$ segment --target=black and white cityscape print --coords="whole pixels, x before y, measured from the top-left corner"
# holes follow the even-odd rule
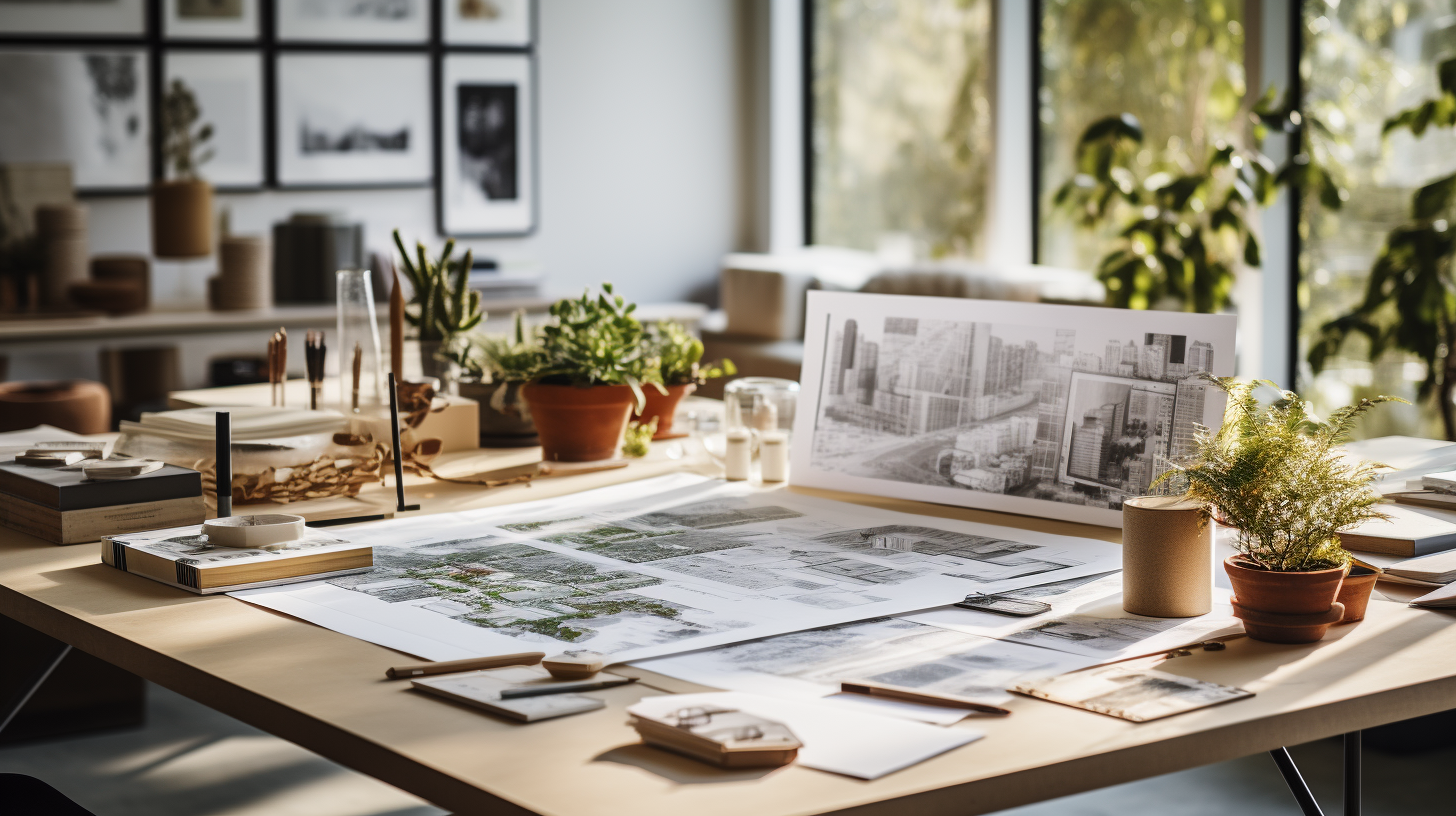
[[[1126,337],[1066,328],[895,316],[867,320],[830,315],[811,450],[813,468],[873,479],[1059,502],[1117,511],[1126,497],[1148,494],[1170,459],[1191,453],[1197,425],[1208,422],[1208,383],[1200,376],[1214,371],[1215,343],[1189,334],[1130,332]]]

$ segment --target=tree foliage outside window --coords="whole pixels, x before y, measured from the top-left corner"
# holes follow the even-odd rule
[[[1456,0],[1307,0],[1304,5],[1303,105],[1338,137],[1330,159],[1351,194],[1344,208],[1333,212],[1306,199],[1301,207],[1299,390],[1322,416],[1338,406],[1383,393],[1401,396],[1417,404],[1376,413],[1356,431],[1361,437],[1400,434],[1440,437],[1446,434],[1431,394],[1417,402],[1418,392],[1430,371],[1422,360],[1402,351],[1389,351],[1371,360],[1371,344],[1356,332],[1323,358],[1319,374],[1306,363],[1324,325],[1349,312],[1365,298],[1371,271],[1394,229],[1411,222],[1413,198],[1419,188],[1456,170],[1456,137],[1450,129],[1433,125],[1417,138],[1406,125],[1381,135],[1387,119],[1441,95],[1436,64],[1456,53]]]
[[[811,138],[813,147],[813,242],[875,251],[889,242],[909,240],[917,257],[975,256],[982,253],[992,133],[989,78],[991,53],[990,0],[920,0],[912,3],[877,0],[815,0],[812,10],[813,45]]]
[[[1204,168],[1217,141],[1242,144],[1246,126],[1239,109],[1245,98],[1243,0],[1044,0],[1041,27],[1039,114],[1041,133],[1041,216],[1038,256],[1043,264],[1093,270],[1117,241],[1121,226],[1109,222],[1090,230],[1054,206],[1053,198],[1062,182],[1079,173],[1077,143],[1091,123],[1127,112],[1139,121],[1144,138],[1128,158],[1143,179],[1161,173],[1182,177]]]

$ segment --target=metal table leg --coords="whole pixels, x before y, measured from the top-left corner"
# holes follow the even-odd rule
[[[68,655],[72,648],[70,644],[63,644],[53,659],[39,669],[37,673],[29,683],[23,687],[20,693],[15,700],[5,711],[4,717],[0,722],[0,733],[6,728],[64,659]]]
[[[1343,735],[1343,816],[1361,816],[1361,731],[1355,731]],[[1304,816],[1323,816],[1323,813],[1286,748],[1277,748],[1270,753]]]

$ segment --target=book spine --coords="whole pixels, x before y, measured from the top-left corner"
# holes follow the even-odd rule
[[[201,589],[200,572],[196,566],[185,564],[180,561],[176,563],[176,583],[186,587],[197,589]]]
[[[34,535],[57,544],[75,544],[98,540],[104,536],[198,524],[205,520],[205,506],[201,497],[72,511],[60,511],[5,496],[0,502],[0,524]]]

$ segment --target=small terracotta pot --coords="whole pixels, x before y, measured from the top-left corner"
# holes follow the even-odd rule
[[[1315,642],[1322,638],[1329,627],[1343,616],[1343,606],[1338,615],[1330,617],[1347,568],[1343,566],[1324,570],[1301,572],[1280,572],[1261,569],[1243,562],[1241,556],[1234,555],[1225,559],[1224,566],[1234,589],[1234,615],[1242,619],[1249,636],[1257,640],[1280,643],[1300,643]]]
[[[623,385],[581,387],[530,383],[522,387],[522,395],[529,405],[530,412],[541,440],[544,461],[582,462],[615,458],[635,401],[631,387]]]
[[[192,258],[210,256],[214,250],[213,233],[213,188],[199,179],[157,181],[152,185],[151,202],[153,253],[158,258]]]
[[[653,439],[662,439],[673,435],[672,428],[677,406],[682,399],[695,391],[698,387],[694,382],[680,385],[666,386],[667,393],[663,394],[651,385],[644,386],[645,405],[641,414],[634,414],[633,419],[649,423],[655,416],[659,421]]]
[[[1340,623],[1354,623],[1363,620],[1373,588],[1380,575],[1380,571],[1356,564],[1352,564],[1342,582],[1336,600],[1346,608]]]

